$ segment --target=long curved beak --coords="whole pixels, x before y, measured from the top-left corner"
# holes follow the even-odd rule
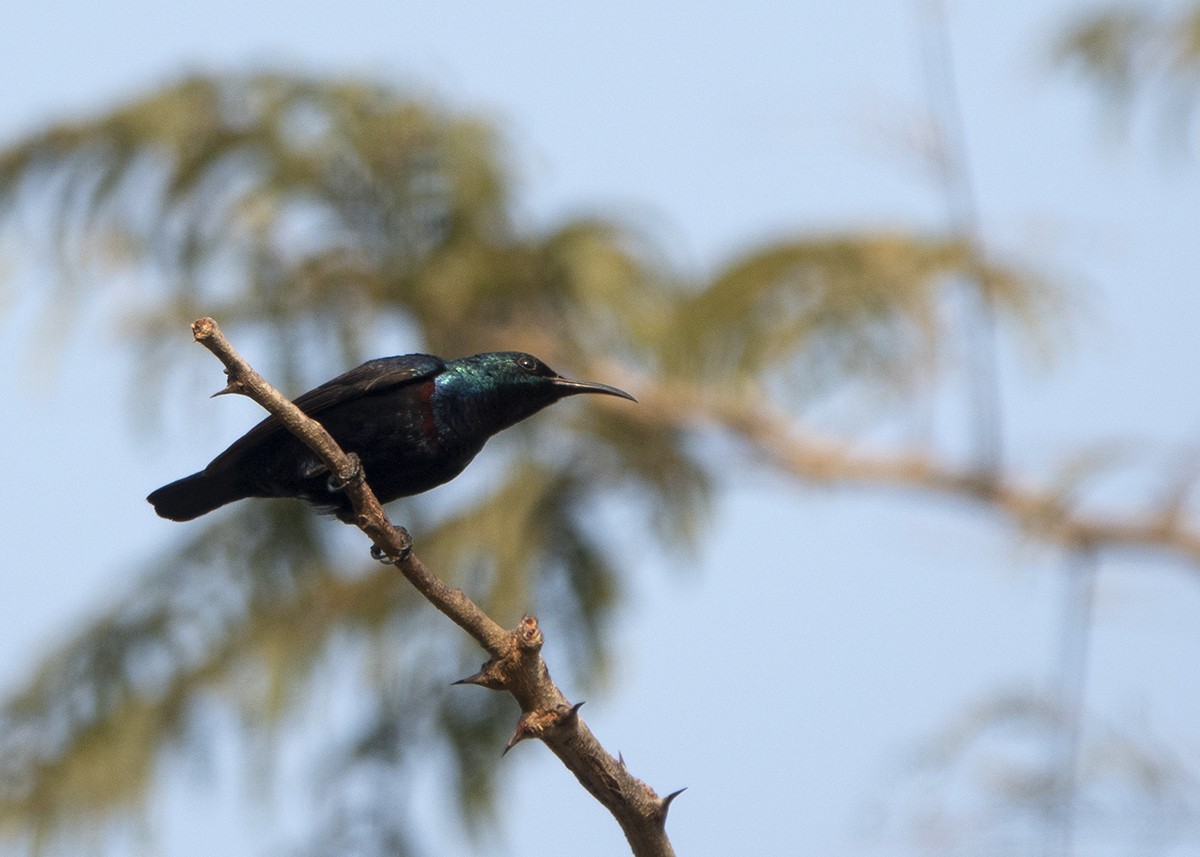
[[[628,392],[612,386],[594,382],[583,382],[559,376],[553,380],[554,386],[563,390],[563,396],[587,393],[604,394],[620,397],[637,403],[636,398]]]

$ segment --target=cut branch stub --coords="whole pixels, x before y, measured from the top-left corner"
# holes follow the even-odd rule
[[[535,616],[526,615],[513,633],[514,638],[523,654],[527,656],[531,654],[535,655],[539,653],[545,640]]]
[[[549,681],[548,671],[540,655],[544,637],[535,617],[526,615],[515,629],[507,633],[508,640],[500,655],[491,658],[483,664],[478,672],[466,678],[455,681],[453,685],[475,685],[494,690],[504,690],[512,693],[526,713],[551,706],[538,705],[548,699],[555,706],[566,702]],[[551,687],[555,692],[548,697],[545,691]]]

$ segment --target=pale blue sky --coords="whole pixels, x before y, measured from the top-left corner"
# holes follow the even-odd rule
[[[188,71],[269,67],[370,74],[435,92],[452,106],[482,111],[502,124],[523,174],[523,204],[533,220],[594,209],[647,221],[682,265],[704,268],[771,236],[852,226],[940,227],[943,207],[902,142],[923,105],[914,1],[685,3],[681,2],[305,2],[87,3],[21,4],[0,33],[0,140],[107,105]],[[618,664],[610,693],[589,698],[584,714],[602,741],[659,791],[690,787],[672,809],[670,832],[680,854],[871,854],[896,852],[896,840],[871,835],[909,751],[951,716],[992,688],[1045,682],[1054,662],[1060,592],[1057,558],[1021,543],[987,516],[942,503],[731,478],[698,569],[665,570],[655,561],[634,569],[635,593],[618,624]],[[1068,348],[1050,373],[1021,360],[1005,360],[1006,416],[1013,460],[1034,472],[1082,445],[1106,441],[1195,444],[1200,426],[1195,326],[1200,314],[1197,164],[1164,157],[1148,132],[1123,143],[1103,138],[1091,98],[1046,71],[1043,52],[1052,29],[1083,7],[1075,2],[949,3],[970,158],[988,239],[1072,285],[1083,308]],[[0,332],[0,430],[18,460],[10,462],[0,552],[8,564],[0,583],[0,681],[14,682],[43,647],[124,590],[137,563],[180,535],[142,502],[148,490],[206,458],[172,444],[171,428],[136,450],[129,416],[103,397],[121,385],[125,358],[112,335],[75,321],[65,355],[52,368],[28,359],[38,337],[62,330],[33,327],[31,303],[20,298]],[[1196,654],[1200,645],[1200,592],[1194,571],[1116,559],[1104,562],[1088,701],[1097,715],[1173,744],[1200,771]],[[585,857],[623,853],[620,831],[543,748],[525,744],[498,763],[518,772],[505,799],[509,837],[488,854],[568,852]],[[172,775],[154,809],[165,854],[183,857],[288,841],[303,829],[292,804],[246,809],[233,775],[239,763],[218,753],[216,786],[187,772]],[[229,439],[258,417],[249,403],[221,409],[214,431]],[[92,466],[81,477],[112,491],[83,505],[68,491],[82,459]],[[5,245],[0,270],[12,270],[19,248]]]

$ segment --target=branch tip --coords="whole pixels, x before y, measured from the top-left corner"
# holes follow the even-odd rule
[[[199,342],[210,338],[218,332],[219,328],[215,320],[210,317],[203,317],[193,322],[192,328],[194,339]]]

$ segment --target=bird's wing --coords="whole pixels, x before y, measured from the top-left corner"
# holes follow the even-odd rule
[[[428,379],[445,368],[445,362],[438,357],[424,354],[412,354],[371,360],[297,397],[293,402],[308,415],[315,417],[329,408],[361,396]]]
[[[321,414],[335,406],[365,395],[371,395],[399,386],[423,381],[435,376],[445,368],[445,362],[441,358],[424,354],[411,354],[371,360],[297,397],[294,402],[304,413],[319,420]],[[273,415],[259,423],[213,460],[206,470],[211,472],[235,463],[259,444],[284,429],[282,423]]]

